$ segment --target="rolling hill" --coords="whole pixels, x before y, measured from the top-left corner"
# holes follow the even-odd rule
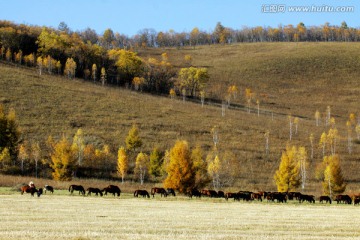
[[[186,139],[193,145],[200,144],[206,152],[214,146],[211,131],[214,126],[219,126],[219,151],[233,153],[241,166],[234,188],[275,190],[273,175],[279,164],[281,152],[289,142],[289,127],[288,114],[299,117],[298,133],[294,135],[291,144],[304,146],[310,151],[309,135],[313,132],[315,139],[315,157],[310,162],[310,181],[307,192],[321,192],[321,183],[314,181],[314,169],[317,163],[321,162],[322,155],[318,145],[321,133],[328,130],[323,121],[320,126],[316,128],[314,116],[316,109],[324,116],[327,106],[331,107],[332,115],[336,120],[336,126],[341,137],[337,147],[345,177],[349,183],[348,190],[359,190],[360,177],[356,174],[360,171],[359,160],[360,146],[354,141],[353,154],[347,154],[347,137],[346,122],[350,113],[359,114],[360,72],[360,43],[329,43],[248,43],[232,45],[215,45],[190,48],[143,49],[137,54],[144,58],[160,56],[162,52],[167,52],[170,61],[178,68],[183,67],[183,58],[187,53],[193,57],[192,65],[205,67],[209,69],[210,78],[206,88],[207,96],[205,107],[198,102],[153,95],[111,86],[102,86],[78,79],[74,80],[52,75],[38,75],[35,69],[22,67],[2,62],[0,66],[0,101],[7,108],[14,108],[24,138],[37,140],[44,143],[49,135],[58,138],[64,134],[71,138],[78,128],[82,127],[87,142],[100,146],[108,143],[114,153],[123,144],[128,131],[133,123],[138,124],[144,145],[142,150],[148,152],[156,145],[164,150],[172,147],[176,139]],[[229,84],[236,84],[240,91],[223,116],[220,101],[224,99]],[[260,103],[260,111],[258,116],[256,106],[253,102],[249,114],[247,109],[244,93],[246,87],[252,89]],[[265,154],[265,140],[264,135],[265,131],[270,131],[270,154]],[[352,138],[356,138],[355,131]]]

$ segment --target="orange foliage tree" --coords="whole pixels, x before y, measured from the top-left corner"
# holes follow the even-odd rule
[[[191,153],[189,145],[187,141],[182,141],[178,140],[170,151],[170,158],[166,168],[167,176],[163,183],[166,188],[173,188],[181,192],[185,192],[189,189],[193,187],[195,182],[195,173],[191,157]]]

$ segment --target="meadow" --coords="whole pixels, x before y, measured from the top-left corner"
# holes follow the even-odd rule
[[[69,196],[69,192],[57,191],[52,195],[48,194],[38,197],[32,197],[28,194],[21,196],[19,192],[13,191],[9,194],[0,194],[0,212],[1,216],[0,227],[0,239],[71,239],[75,240],[100,239],[259,239],[359,239],[360,235],[358,212],[358,207],[352,205],[334,204],[330,205],[322,204],[299,204],[294,202],[283,204],[262,202],[235,202],[222,199],[189,199],[183,196],[169,197],[166,200],[157,196],[153,199],[134,198],[131,194],[122,194],[120,198],[115,198],[111,196],[101,197],[95,197]]]

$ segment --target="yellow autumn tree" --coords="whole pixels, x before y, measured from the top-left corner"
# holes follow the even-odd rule
[[[76,154],[77,158],[77,165],[80,166],[82,165],[82,163],[84,156],[84,150],[85,146],[83,132],[81,128],[79,128],[73,138],[73,142],[71,148],[72,146],[72,151]]]
[[[201,188],[202,188],[210,182],[210,179],[207,170],[207,163],[205,159],[204,158],[204,154],[202,148],[198,144],[191,152],[191,158],[192,160],[195,173],[195,187],[200,189]]]
[[[107,76],[106,71],[104,67],[102,67],[101,70],[100,78],[102,85],[103,86],[104,86],[107,80]]]
[[[337,155],[328,156],[324,157],[324,158],[323,162],[325,166],[324,175],[323,186],[323,190],[324,194],[332,196],[332,194],[340,194],[344,192],[346,188],[346,183],[345,183],[340,164],[340,159],[339,155],[335,154]]]
[[[92,65],[92,77],[94,81],[95,82],[96,82],[97,76],[97,67],[95,63]]]
[[[208,165],[208,172],[212,179],[214,189],[219,189],[220,187],[220,179],[221,163],[218,155],[216,155],[213,161],[211,161]]]
[[[298,150],[295,146],[289,147],[291,146],[287,146],[285,152],[284,150],[281,157],[281,161],[279,167],[274,176],[275,181],[279,192],[285,192],[292,191],[296,190],[299,186],[301,182],[300,179],[300,174],[299,163],[297,159],[297,154]]]
[[[68,58],[65,64],[64,75],[65,75],[69,78],[74,78],[75,76],[76,66],[77,68],[76,63],[73,58]]]
[[[50,154],[51,162],[50,166],[53,170],[53,171],[52,175],[54,180],[65,181],[71,181],[76,161],[76,157],[74,153],[71,149],[71,145],[69,141],[64,137],[58,142],[52,142],[51,146],[52,150]]]
[[[140,183],[142,185],[143,185],[146,175],[147,171],[148,173],[149,163],[149,158],[147,154],[141,152],[137,155],[135,163],[135,168],[134,172],[137,177],[139,177]]]
[[[163,183],[165,188],[173,188],[181,192],[185,192],[193,187],[195,183],[195,174],[192,160],[191,159],[191,154],[189,145],[187,141],[183,140],[182,141],[178,140],[170,151],[169,154],[169,161],[166,165],[166,170],[167,176]]]
[[[176,93],[174,89],[172,87],[169,92],[170,98],[173,99],[176,97]]]
[[[139,132],[138,128],[134,123],[129,131],[125,141],[126,145],[126,149],[129,151],[134,152],[136,149],[141,147],[142,145],[142,141],[140,135],[139,137]]]
[[[209,76],[208,72],[206,68],[202,68],[191,67],[187,68],[181,68],[178,75],[178,79],[180,87],[184,89],[193,97],[195,96],[197,92],[202,90],[205,84],[209,78]]]
[[[117,166],[117,171],[120,176],[122,179],[122,183],[124,183],[124,179],[126,175],[128,168],[128,158],[124,147],[122,146],[121,146],[118,151]]]

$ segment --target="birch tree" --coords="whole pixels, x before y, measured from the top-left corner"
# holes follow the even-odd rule
[[[318,128],[320,121],[320,112],[317,110],[316,109],[315,116],[316,125]]]
[[[92,77],[95,84],[97,77],[97,67],[95,63],[92,65]]]
[[[31,156],[35,163],[35,177],[38,178],[38,163],[41,157],[41,150],[40,146],[38,142],[34,142],[31,146]]]
[[[141,152],[137,155],[135,163],[135,168],[134,172],[139,178],[141,186],[142,185],[143,185],[146,175],[147,171],[148,173],[149,163],[149,157],[144,153]]]

